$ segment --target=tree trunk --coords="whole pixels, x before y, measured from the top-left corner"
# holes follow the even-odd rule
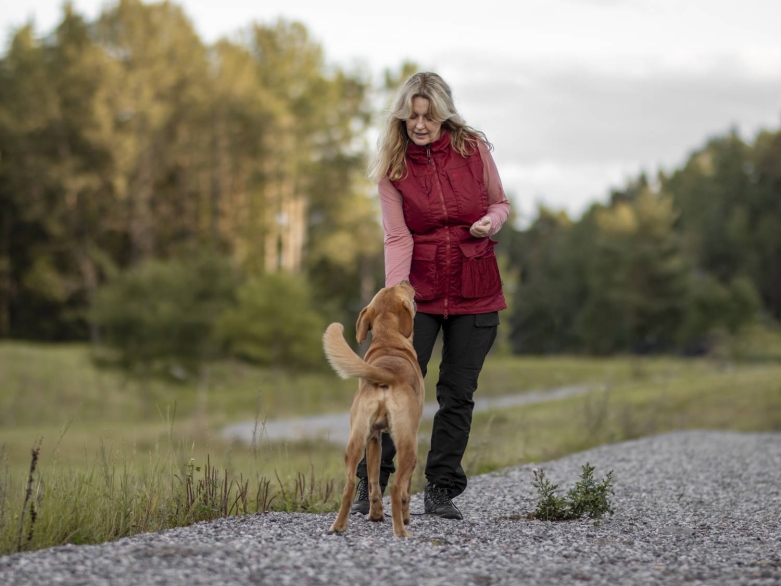
[[[136,131],[138,144],[143,145],[138,161],[138,167],[135,174],[135,181],[132,182],[128,197],[129,215],[129,232],[131,247],[131,256],[133,264],[137,264],[152,257],[154,246],[154,230],[152,214],[152,205],[154,172],[154,141],[147,136],[146,120],[139,120]],[[144,119],[145,115],[140,115],[139,119]]]

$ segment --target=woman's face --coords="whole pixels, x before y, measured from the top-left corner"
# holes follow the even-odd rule
[[[441,123],[428,119],[429,99],[417,96],[412,101],[413,111],[412,116],[406,120],[406,128],[408,136],[416,145],[423,146],[435,141],[440,137],[441,129]]]

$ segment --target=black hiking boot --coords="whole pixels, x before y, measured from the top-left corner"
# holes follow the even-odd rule
[[[425,489],[424,498],[424,503],[425,513],[438,516],[445,519],[463,520],[462,514],[451,501],[448,490],[427,482]]]
[[[351,514],[359,513],[367,516],[370,510],[369,491],[369,484],[367,478],[361,478],[357,490],[357,496],[351,508]],[[386,486],[385,484],[380,483],[381,494],[384,494]]]

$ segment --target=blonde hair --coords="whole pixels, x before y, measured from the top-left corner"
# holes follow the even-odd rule
[[[378,151],[369,163],[368,177],[377,184],[386,175],[392,180],[402,179],[406,172],[406,152],[409,139],[406,128],[406,122],[413,114],[413,101],[415,97],[422,97],[429,101],[428,117],[442,124],[442,129],[450,132],[451,147],[465,157],[474,153],[477,147],[477,141],[483,142],[490,149],[494,148],[483,133],[468,126],[455,108],[450,87],[439,75],[429,72],[420,72],[411,76],[404,84],[397,94],[386,116],[384,127],[378,141]]]

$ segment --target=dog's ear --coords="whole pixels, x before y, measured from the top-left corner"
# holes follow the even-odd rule
[[[360,345],[367,337],[369,330],[371,330],[371,322],[373,318],[373,312],[370,306],[368,306],[363,309],[359,315],[356,326],[356,333],[357,341]]]
[[[413,332],[413,325],[414,321],[412,308],[408,302],[402,302],[400,305],[398,314],[399,320],[399,328],[400,332],[405,338],[409,338]]]

